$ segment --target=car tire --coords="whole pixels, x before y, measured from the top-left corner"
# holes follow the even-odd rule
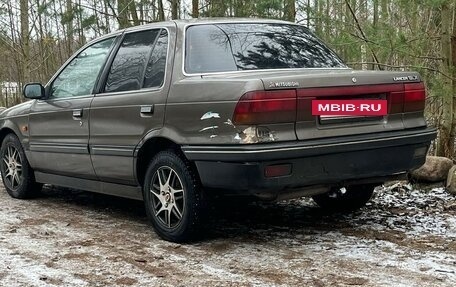
[[[12,134],[8,134],[4,139],[1,146],[0,153],[1,160],[0,165],[1,176],[6,190],[11,197],[21,199],[33,198],[39,194],[43,185],[36,182],[33,169],[30,166],[20,142],[16,135]]]
[[[205,208],[201,186],[195,170],[188,160],[173,151],[169,150],[160,152],[154,157],[150,163],[146,172],[143,191],[146,213],[156,232],[160,237],[168,241],[175,242],[187,242],[196,239],[202,226],[203,213]]]
[[[365,206],[372,196],[376,185],[356,185],[343,188],[332,188],[329,192],[322,194],[316,195],[312,197],[315,202],[321,207],[327,210],[334,211],[348,211],[348,212],[356,210]]]

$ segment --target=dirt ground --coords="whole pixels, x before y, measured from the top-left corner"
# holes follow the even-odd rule
[[[30,201],[14,200],[0,189],[0,286],[310,286],[456,286],[456,198],[439,187],[429,191],[418,191],[407,185],[395,185],[379,188],[366,208],[349,215],[324,213],[308,199],[269,204],[254,204],[238,206],[219,204],[212,216],[205,240],[189,245],[174,244],[160,240],[148,225],[142,203],[84,192],[46,186],[44,196]]]

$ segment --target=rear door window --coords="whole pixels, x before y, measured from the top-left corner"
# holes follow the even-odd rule
[[[151,56],[152,49],[160,33],[160,29],[156,29],[126,34],[114,59],[107,78],[104,92],[116,92],[136,90],[141,89],[147,64]]]
[[[143,88],[148,88],[159,87],[163,85],[166,67],[167,52],[168,48],[168,35],[167,31],[163,29],[160,34],[156,42],[152,52],[145,72],[144,79]]]

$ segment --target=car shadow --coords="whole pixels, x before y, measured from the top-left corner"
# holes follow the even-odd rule
[[[204,234],[199,238],[203,241],[214,240],[221,238],[252,237],[260,241],[266,232],[270,236],[287,232],[305,231],[307,233],[329,231],[350,227],[350,216],[327,212],[315,205],[310,199],[292,200],[281,202],[257,202],[247,201],[237,198],[222,198],[224,199],[211,200],[207,211]],[[72,189],[46,185],[43,189],[41,200],[50,200],[56,202],[63,202],[84,209],[107,214],[114,217],[147,223],[146,215],[143,202],[124,198]]]

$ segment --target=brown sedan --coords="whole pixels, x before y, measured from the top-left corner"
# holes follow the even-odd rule
[[[45,86],[34,82],[25,86],[23,95],[32,100],[0,112],[1,172],[6,191],[15,198],[28,198],[37,194],[45,183],[144,200],[148,216],[158,234],[164,239],[179,242],[194,238],[202,223],[208,197],[217,194],[234,194],[272,200],[310,196],[322,207],[345,210],[361,207],[368,201],[376,185],[397,177],[423,164],[430,143],[435,137],[435,130],[426,127],[424,116],[425,88],[418,73],[408,72],[355,71],[347,67],[338,56],[304,27],[284,21],[234,19],[230,20],[196,20],[163,22],[122,30],[92,41],[71,57]],[[314,100],[352,100],[383,101],[386,110],[384,115],[348,116],[343,114],[330,116],[316,115],[311,108]]]

